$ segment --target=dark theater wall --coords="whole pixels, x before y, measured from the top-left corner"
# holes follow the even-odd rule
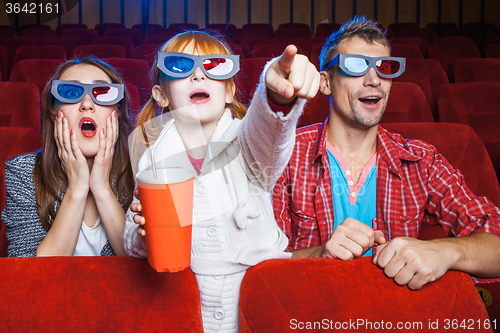
[[[272,23],[276,30],[280,23],[295,22],[306,23],[313,27],[325,20],[338,23],[345,22],[354,15],[364,15],[374,19],[386,26],[394,22],[417,22],[423,27],[432,22],[453,22],[459,25],[470,22],[488,22],[500,27],[500,1],[496,0],[149,0],[149,22],[167,27],[172,23],[195,23],[202,27],[209,23],[231,23],[239,27],[247,23]],[[148,1],[132,0],[81,0],[74,2],[75,6],[60,17],[48,22],[40,22],[46,20],[45,15],[26,15],[18,18],[18,25],[37,23],[48,23],[54,28],[61,23],[83,23],[92,29],[96,24],[112,22],[122,23],[129,27],[142,22],[144,18],[141,6]],[[0,24],[10,24],[2,1],[0,5]],[[72,1],[52,0],[52,2],[66,3]],[[48,0],[33,0],[33,2],[46,2]]]

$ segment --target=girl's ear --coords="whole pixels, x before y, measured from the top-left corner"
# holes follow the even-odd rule
[[[168,106],[169,105],[169,101],[168,99],[163,93],[161,89],[160,85],[154,85],[152,89],[152,95],[160,107],[164,108]]]
[[[233,102],[235,93],[235,86],[234,82],[232,83],[226,84],[226,101],[224,101],[228,104],[230,104]]]
[[[320,74],[320,83],[319,90],[324,94],[328,96],[331,94],[330,79],[330,75],[329,73],[325,71],[321,71]]]

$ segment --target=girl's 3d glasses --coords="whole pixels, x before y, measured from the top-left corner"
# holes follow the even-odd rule
[[[228,79],[235,75],[239,70],[239,55],[224,55],[220,54],[202,55],[193,55],[185,53],[171,52],[158,52],[157,61],[158,68],[165,74],[173,78],[185,78],[189,76],[199,67],[209,79],[223,80]]]
[[[87,93],[96,104],[107,106],[108,105],[114,105],[123,99],[124,95],[124,85],[122,84],[103,83],[91,84],[87,84],[74,81],[52,80],[51,90],[51,94],[58,100],[65,103],[76,103],[81,101]]]
[[[345,75],[354,76],[363,76],[373,67],[379,76],[385,78],[394,78],[400,76],[405,70],[406,59],[397,57],[370,57],[361,55],[347,54],[339,54],[327,64],[323,70],[325,71],[337,64]]]

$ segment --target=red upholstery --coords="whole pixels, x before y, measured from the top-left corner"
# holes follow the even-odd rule
[[[273,58],[281,55],[287,46],[287,44],[278,43],[276,44],[261,44],[255,45],[251,53],[251,57],[254,58]]]
[[[147,261],[128,257],[49,257],[47,258],[1,258],[0,263],[3,279],[4,290],[0,308],[2,329],[11,332],[25,332],[29,331],[48,332],[154,332],[203,332],[199,293],[195,277],[190,269],[175,273],[158,273],[149,266]]]
[[[103,37],[98,37],[93,39],[91,43],[93,45],[119,45],[123,47],[125,51],[125,54],[126,58],[133,58],[134,49],[134,45],[133,41],[129,38],[127,37],[105,36]]]
[[[141,41],[142,37],[142,32],[138,29],[116,28],[106,29],[104,36],[111,36],[126,37],[130,38],[133,42],[135,46],[139,45]]]
[[[78,28],[80,29],[66,29],[62,31],[61,36],[62,37],[76,37],[80,38],[84,40],[85,44],[90,44],[92,40],[98,36],[97,30],[93,29],[84,29]]]
[[[429,45],[425,39],[421,37],[395,37],[390,39],[389,40],[391,44],[391,45],[398,44],[409,44],[417,46],[420,50],[424,57],[425,58],[427,58]]]
[[[339,30],[341,26],[341,24],[335,23],[321,23],[316,26],[315,35],[315,37],[321,37],[326,38],[332,34],[334,32]]]
[[[329,116],[330,109],[329,108],[329,100],[327,96],[320,92],[318,92],[314,98],[308,101],[304,109],[303,113],[299,119],[299,127],[306,124],[310,124],[322,122]]]
[[[51,75],[53,71],[57,66],[63,62],[62,60],[52,59],[32,59],[28,60],[23,60],[17,63],[12,70],[9,81],[14,82],[29,82],[37,85],[41,94],[44,87]]]
[[[313,46],[311,50],[311,55],[310,60],[316,67],[318,71],[320,70],[320,66],[319,57],[324,44],[317,44]]]
[[[262,28],[258,28],[251,26],[249,27],[243,28],[241,29],[237,29],[232,37],[236,44],[237,43],[241,45],[241,41],[244,39],[249,38],[256,38],[254,37],[259,36],[262,38],[274,38],[274,30],[271,31],[263,27]]]
[[[145,44],[135,47],[134,52],[134,58],[137,59],[146,61],[150,67],[151,67],[154,62],[154,60],[161,45],[155,44]]]
[[[489,58],[500,58],[500,44],[491,44],[486,47],[486,57]]]
[[[173,23],[168,26],[169,31],[170,31],[175,34],[189,30],[198,30],[199,28],[198,24],[190,23]]]
[[[391,47],[391,56],[398,57],[403,57],[409,59],[422,59],[424,58],[422,53],[419,48],[415,45],[409,44],[392,44]]]
[[[42,44],[44,39],[50,37],[54,37],[56,33],[52,30],[51,26],[41,24],[43,25],[35,25],[26,29],[22,29],[22,26],[21,28],[18,35],[20,37],[27,37],[32,39],[36,42],[34,43],[39,45]]]
[[[432,59],[407,59],[406,64],[406,71],[399,77],[392,80],[395,82],[412,82],[417,84],[420,86],[426,97],[432,112],[435,121],[439,120],[437,103],[439,91],[441,86],[449,84],[448,78],[440,63],[436,60]]]
[[[137,29],[141,31],[141,37],[145,37],[146,35],[146,28],[145,24],[134,24],[132,27],[132,29]],[[158,24],[148,24],[148,30],[147,32],[148,34],[154,31],[163,29],[162,25]]]
[[[5,184],[5,174],[4,163],[11,157],[23,153],[34,151],[42,147],[42,138],[40,132],[37,130],[28,128],[8,127],[0,127],[0,211],[3,211],[5,204],[6,193]],[[7,245],[8,245],[5,234],[6,232],[6,226],[0,219],[0,257],[5,257],[7,254]]]
[[[481,139],[484,143],[495,168],[497,175],[500,175],[500,138],[499,134],[500,114],[500,82],[472,82],[470,83],[457,83],[442,87],[438,100],[440,121],[467,124],[471,126],[478,134]]]
[[[446,29],[443,34],[443,37],[448,37],[459,36],[471,38],[478,47],[482,42],[483,38],[480,31],[476,30],[460,28],[456,28],[458,29]]]
[[[83,45],[75,47],[74,56],[76,58],[81,58],[85,57],[92,56],[102,59],[105,58],[125,58],[125,51],[123,47],[119,45],[107,45],[101,44],[103,45],[94,44],[96,45]]]
[[[8,60],[8,68],[12,70],[12,62],[16,51],[18,47],[25,45],[34,45],[34,40],[30,38],[24,37],[2,37],[4,38],[0,38],[0,46],[1,46],[5,47],[7,51]],[[10,75],[10,71],[7,76]]]
[[[40,94],[36,85],[31,83],[23,82],[0,82],[0,98],[3,106],[0,110],[0,126],[9,127],[22,127],[31,128],[36,130],[40,130]]]
[[[65,29],[87,29],[87,25],[83,24],[59,24],[56,28],[55,33],[56,37],[60,37]]]
[[[66,60],[66,50],[63,46],[59,45],[30,45],[28,46],[21,46],[17,49],[13,59],[12,66],[15,66],[17,62],[22,60],[33,59],[58,59],[64,61]]]
[[[250,38],[245,38],[241,39],[240,44],[239,44],[242,48],[244,54],[247,58],[251,57],[250,55],[255,45],[266,44],[280,44],[281,42],[277,38],[267,37],[254,37]]]
[[[300,331],[307,328],[306,323],[320,322],[317,327],[309,326],[312,332],[341,330],[344,322],[344,331],[355,330],[362,332],[376,332],[385,331],[380,325],[383,321],[387,330],[389,324],[394,331],[399,322],[411,326],[406,326],[409,332],[427,331],[438,332],[445,332],[443,324],[446,319],[456,318],[460,321],[470,319],[482,322],[488,319],[488,315],[480,298],[468,274],[450,270],[441,279],[428,284],[418,291],[413,291],[405,286],[399,286],[391,279],[387,278],[382,270],[371,263],[371,258],[362,258],[346,262],[330,259],[309,259],[269,260],[250,268],[243,279],[240,300],[240,332],[281,332]],[[429,330],[429,322],[439,321],[439,330]],[[481,327],[474,332],[492,332]],[[352,326],[351,322],[359,324],[359,326]],[[328,326],[320,326],[324,322]]]
[[[171,38],[175,35],[174,34],[169,32],[161,35],[157,35],[144,37],[141,41],[141,45],[145,45],[154,44],[161,45],[165,43]]]
[[[437,33],[438,37],[443,37],[443,34],[444,30],[449,29],[454,29],[458,28],[457,24],[456,23],[446,22],[442,22],[440,23],[428,23],[426,26],[427,29],[431,29],[435,31]]]
[[[94,29],[97,30],[99,36],[101,37],[105,35],[106,30],[114,28],[121,28],[123,29],[127,27],[123,24],[117,23],[101,23],[96,25],[95,25]]]
[[[420,28],[418,23],[413,23],[399,22],[397,23],[392,23],[388,25],[388,29],[392,31],[396,37],[401,37],[401,33],[403,29],[418,29]]]
[[[142,106],[139,95],[139,92],[136,86],[130,83],[126,83],[126,87],[129,95],[130,103],[130,109],[129,118],[132,125],[133,125],[132,128],[135,128],[135,121],[140,112],[142,108]]]
[[[320,44],[324,44],[326,40],[326,38],[322,37],[307,37],[303,38],[292,38],[288,40],[289,44],[291,44],[295,45],[300,48],[301,51],[299,53],[306,55],[309,59],[311,58],[311,54],[312,48],[316,45]]]
[[[116,68],[123,78],[126,83],[132,83],[138,88],[140,97],[141,105],[144,105],[150,98],[152,90],[152,83],[150,75],[150,67],[147,62],[143,60],[133,59],[111,58],[102,59],[112,66]]]
[[[12,26],[8,25],[1,25],[0,28],[0,38],[5,37],[14,37],[14,30]]]
[[[420,28],[416,29],[412,28],[403,28],[401,31],[401,37],[420,37],[424,39],[426,41],[427,45],[431,45],[436,37],[437,38],[438,38],[437,34],[434,30],[430,29]]]
[[[434,44],[430,45],[428,51],[428,55],[430,59],[435,59],[440,61],[448,76],[450,82],[454,82],[454,67],[457,60],[465,58],[481,58],[481,56],[478,49],[472,40],[468,37],[456,36],[448,37],[437,38]]]
[[[6,47],[0,46],[0,71],[1,75],[0,80],[3,81],[7,81],[8,79],[8,55]]]
[[[307,24],[306,26],[299,27],[301,26],[295,27],[282,27],[278,28],[275,32],[275,37],[279,39],[281,43],[286,43],[288,44],[290,39],[295,38],[305,38],[310,37],[312,36],[311,31],[311,30]]]
[[[85,40],[81,38],[77,37],[53,37],[51,38],[46,38],[43,43],[45,45],[60,45],[65,47],[66,51],[67,59],[71,59],[73,57],[74,51],[76,47],[81,45],[85,45]]]
[[[387,106],[381,120],[382,123],[420,122],[433,122],[434,120],[425,96],[421,88],[417,84],[409,82],[393,82]]]
[[[205,26],[205,30],[210,30],[218,32],[218,33],[231,38],[236,31],[237,29],[235,25],[234,24],[230,24],[220,23],[221,24],[211,23],[213,24],[208,24]]]
[[[240,71],[237,73],[235,78],[237,87],[238,95],[236,96],[237,100],[244,104],[248,106],[250,103],[253,96],[254,91],[259,81],[260,76],[265,65],[271,58],[252,58],[248,59],[240,59]]]
[[[228,44],[233,53],[240,56],[240,59],[243,59],[244,57],[243,51],[240,45],[236,44]]]
[[[270,37],[274,37],[274,29],[272,24],[266,23],[247,23],[242,26],[242,30],[245,30],[250,29],[248,30],[257,29],[261,29],[266,31],[268,32],[264,35],[262,36]]]
[[[479,58],[477,59],[460,59],[456,61],[455,68],[455,83],[468,82],[498,82],[500,77],[500,59],[486,58]]]

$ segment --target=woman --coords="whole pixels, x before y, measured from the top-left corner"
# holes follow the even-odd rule
[[[97,59],[86,58],[66,62],[57,68],[42,93],[42,127],[43,149],[37,153],[20,155],[7,162],[5,166],[7,197],[2,219],[7,226],[8,256],[125,255],[122,238],[125,222],[125,213],[131,201],[134,184],[130,165],[127,142],[130,129],[128,115],[129,105],[128,96],[121,78],[112,67]]]

